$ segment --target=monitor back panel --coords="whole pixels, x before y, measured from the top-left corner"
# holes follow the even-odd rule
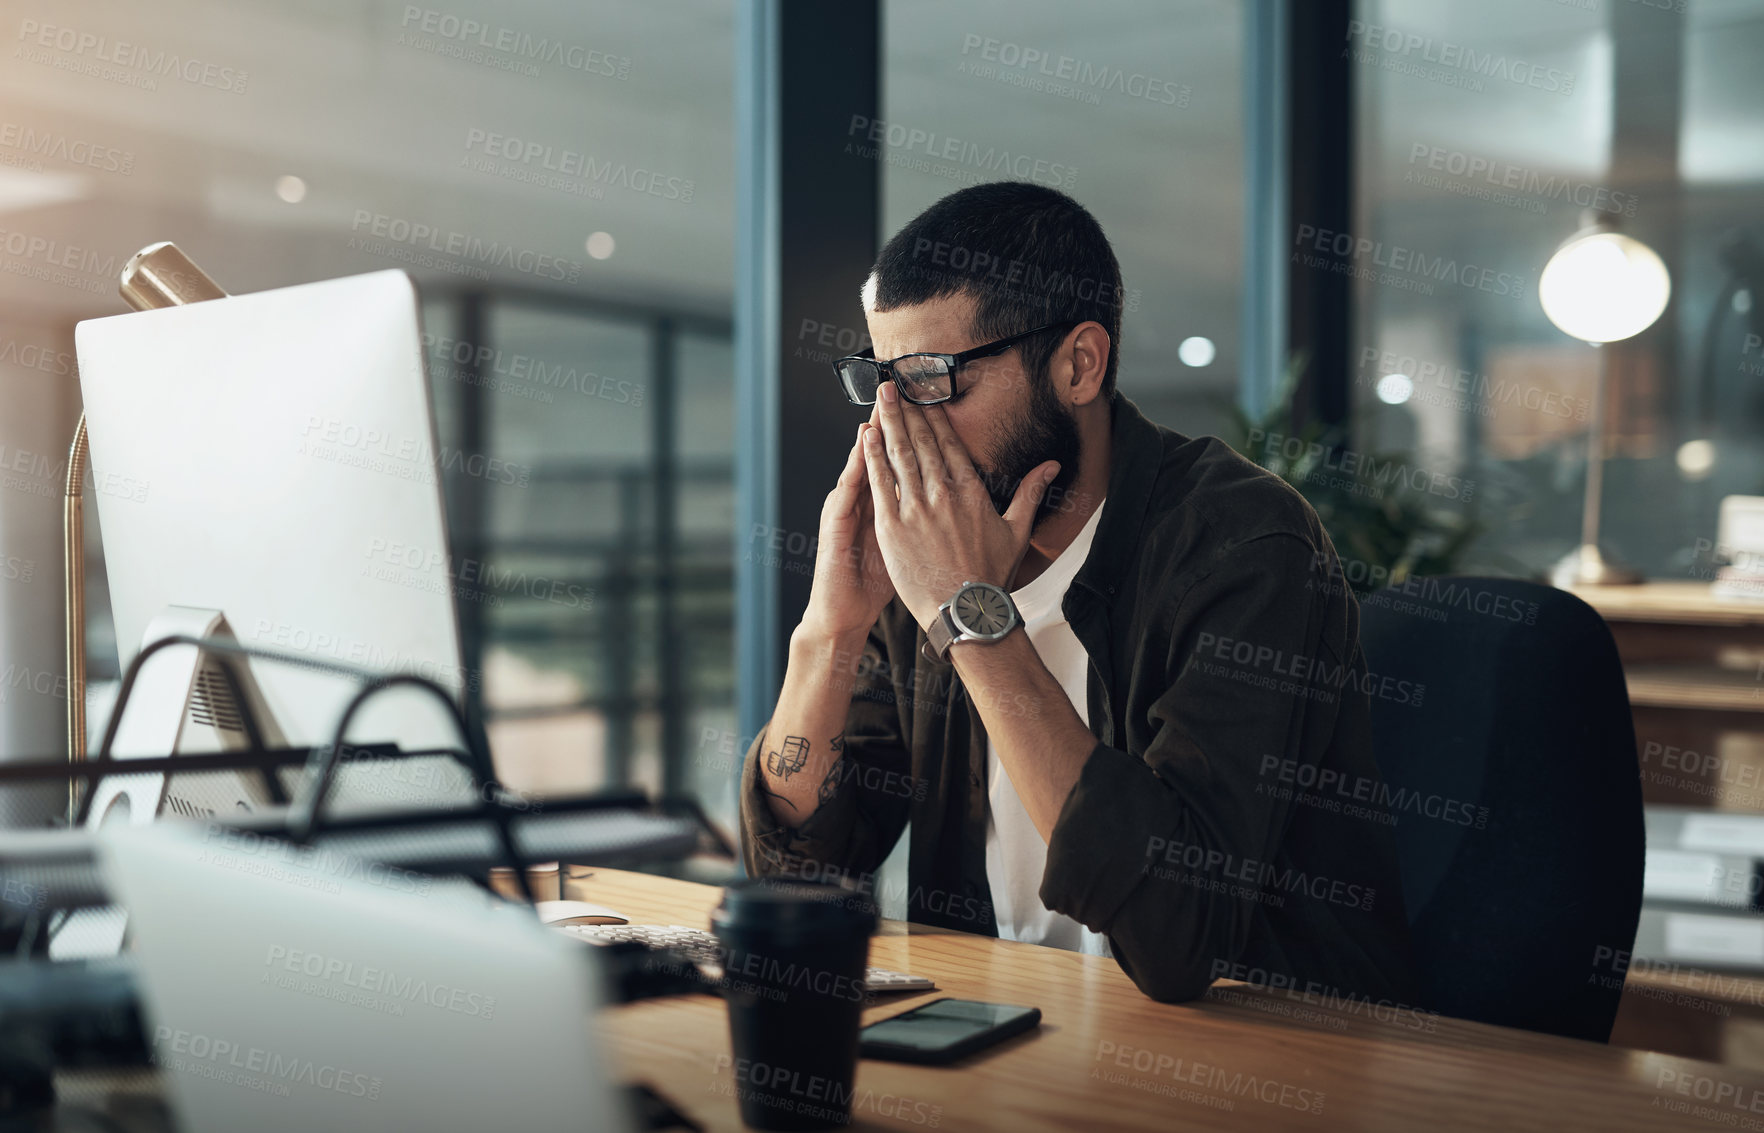
[[[93,497],[99,514],[121,662],[128,666],[150,621],[169,604],[221,610],[242,643],[376,668],[417,671],[457,695],[463,686],[440,479],[458,455],[439,449],[430,409],[415,288],[404,272],[385,271],[206,302],[81,322],[76,337],[91,447]],[[290,743],[326,740],[356,685],[313,670],[255,662],[251,666],[271,712]],[[349,738],[423,746],[459,744],[438,706],[402,692],[369,710]]]

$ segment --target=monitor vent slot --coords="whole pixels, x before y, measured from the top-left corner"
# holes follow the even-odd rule
[[[240,709],[221,670],[214,665],[203,665],[199,671],[193,688],[189,714],[193,721],[219,730],[240,733],[244,731]]]
[[[170,812],[187,818],[198,819],[211,818],[215,816],[216,812],[213,808],[202,806],[196,802],[168,793],[165,800],[165,809]]]

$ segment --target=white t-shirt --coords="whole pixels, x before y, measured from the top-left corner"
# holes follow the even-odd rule
[[[1027,813],[989,737],[988,742],[988,815],[986,835],[986,871],[1000,937],[1096,955],[1111,955],[1106,936],[1090,931],[1074,919],[1047,909],[1038,896],[1046,865],[1047,845]],[[1103,507],[1101,502],[1073,542],[1037,578],[1011,594],[1040,659],[1060,685],[1079,716],[1088,724],[1086,685],[1089,658],[1061,612],[1061,601],[1089,552]]]

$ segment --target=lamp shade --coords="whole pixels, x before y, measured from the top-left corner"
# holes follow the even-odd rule
[[[1601,343],[1630,338],[1651,326],[1664,310],[1670,295],[1670,276],[1660,257],[1650,247],[1622,233],[1596,226],[1578,233],[1563,244],[1548,261],[1539,280],[1538,294],[1543,311],[1560,330],[1586,342]]]

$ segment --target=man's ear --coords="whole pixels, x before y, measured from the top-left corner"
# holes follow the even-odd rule
[[[1075,328],[1068,337],[1066,351],[1073,367],[1064,393],[1074,407],[1086,406],[1098,397],[1106,374],[1110,348],[1110,337],[1100,323],[1088,321]]]

